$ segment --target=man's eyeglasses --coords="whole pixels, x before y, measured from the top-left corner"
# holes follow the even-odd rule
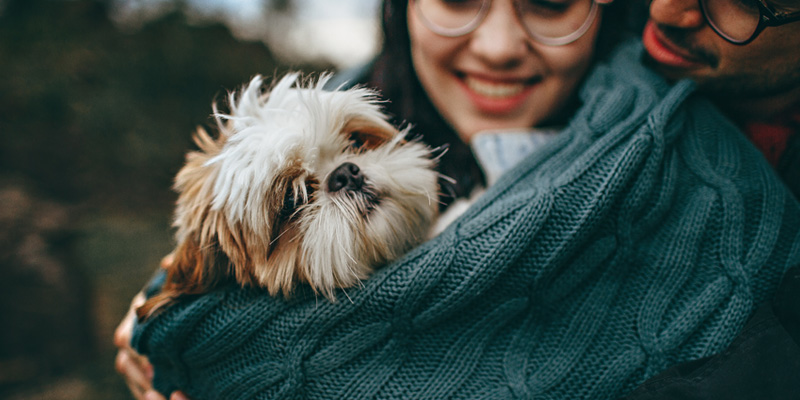
[[[595,0],[514,0],[516,16],[531,38],[545,45],[554,46],[566,45],[577,40],[587,32],[598,15],[599,5]],[[411,0],[416,13],[425,26],[436,34],[448,37],[462,36],[475,30],[482,22],[490,10],[492,0]]]
[[[699,0],[700,6],[707,22],[716,33],[729,42],[738,45],[744,45],[752,41],[767,27],[778,26],[800,20],[800,12],[787,12],[777,11],[762,0]]]

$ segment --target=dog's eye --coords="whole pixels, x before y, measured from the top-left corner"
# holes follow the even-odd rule
[[[351,148],[355,150],[367,149],[368,150],[374,150],[387,142],[389,138],[367,131],[356,130],[349,133],[348,138]]]
[[[364,137],[361,132],[355,131],[350,133],[349,140],[350,148],[353,150],[359,150],[368,143],[364,139]]]
[[[352,148],[361,149],[374,150],[393,140],[398,132],[387,122],[363,117],[354,117],[346,123],[341,132],[342,136],[347,138]]]
[[[294,212],[298,205],[296,200],[294,194],[293,190],[291,188],[286,191],[284,198],[283,205],[280,211],[278,216],[279,220],[285,220],[290,218]]]
[[[278,217],[281,220],[286,220],[292,217],[299,207],[307,203],[308,199],[312,196],[315,190],[316,182],[312,180],[305,183],[305,193],[295,193],[293,188],[288,188],[284,196],[283,204]]]

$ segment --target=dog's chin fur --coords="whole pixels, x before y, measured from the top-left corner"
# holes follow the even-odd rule
[[[244,286],[263,287],[271,294],[289,296],[297,284],[306,283],[315,291],[334,301],[336,289],[355,286],[375,268],[398,257],[426,238],[436,216],[437,204],[437,176],[429,148],[418,142],[404,140],[405,132],[399,132],[391,126],[377,104],[375,93],[362,88],[331,92],[321,89],[329,77],[323,76],[315,83],[298,83],[298,74],[288,74],[265,93],[261,77],[256,77],[240,93],[229,95],[230,114],[215,113],[220,134],[214,139],[200,128],[194,138],[200,150],[188,154],[186,164],[177,175],[175,187],[179,194],[175,215],[177,245],[167,266],[167,281],[161,292],[138,310],[142,319],[183,295],[205,293],[222,283],[233,280]],[[361,176],[358,187],[337,190],[328,183],[333,173],[346,162],[356,165]]]

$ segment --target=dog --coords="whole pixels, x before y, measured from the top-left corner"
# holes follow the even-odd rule
[[[305,284],[334,302],[336,289],[356,286],[376,268],[399,257],[426,238],[437,216],[438,194],[436,159],[429,147],[418,141],[406,140],[409,128],[399,131],[388,122],[373,91],[360,87],[338,91],[322,90],[330,76],[324,74],[315,82],[301,79],[298,73],[289,73],[265,91],[263,77],[256,76],[238,93],[229,94],[229,114],[223,114],[213,107],[219,133],[215,139],[199,127],[193,138],[200,150],[188,153],[186,163],[176,176],[174,188],[179,193],[174,218],[177,245],[166,262],[167,277],[161,293],[151,298],[137,311],[142,320],[184,295],[207,293],[224,282],[233,280],[242,286],[265,288],[271,295],[290,296],[297,285]]]

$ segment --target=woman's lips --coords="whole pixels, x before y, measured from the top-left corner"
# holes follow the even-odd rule
[[[645,49],[654,60],[663,65],[675,68],[691,69],[705,66],[706,64],[703,60],[693,55],[686,50],[679,47],[669,41],[660,34],[658,29],[652,21],[648,21],[644,29],[642,40]]]
[[[519,108],[525,101],[538,82],[538,79],[530,80],[517,79],[499,80],[473,76],[474,75],[466,75],[459,79],[468,96],[477,109],[483,112],[494,114],[500,114],[509,113]]]
[[[515,83],[490,82],[477,79],[473,77],[467,76],[464,80],[469,89],[480,95],[490,97],[508,97],[516,95],[520,93],[525,89],[525,85],[519,82]]]

